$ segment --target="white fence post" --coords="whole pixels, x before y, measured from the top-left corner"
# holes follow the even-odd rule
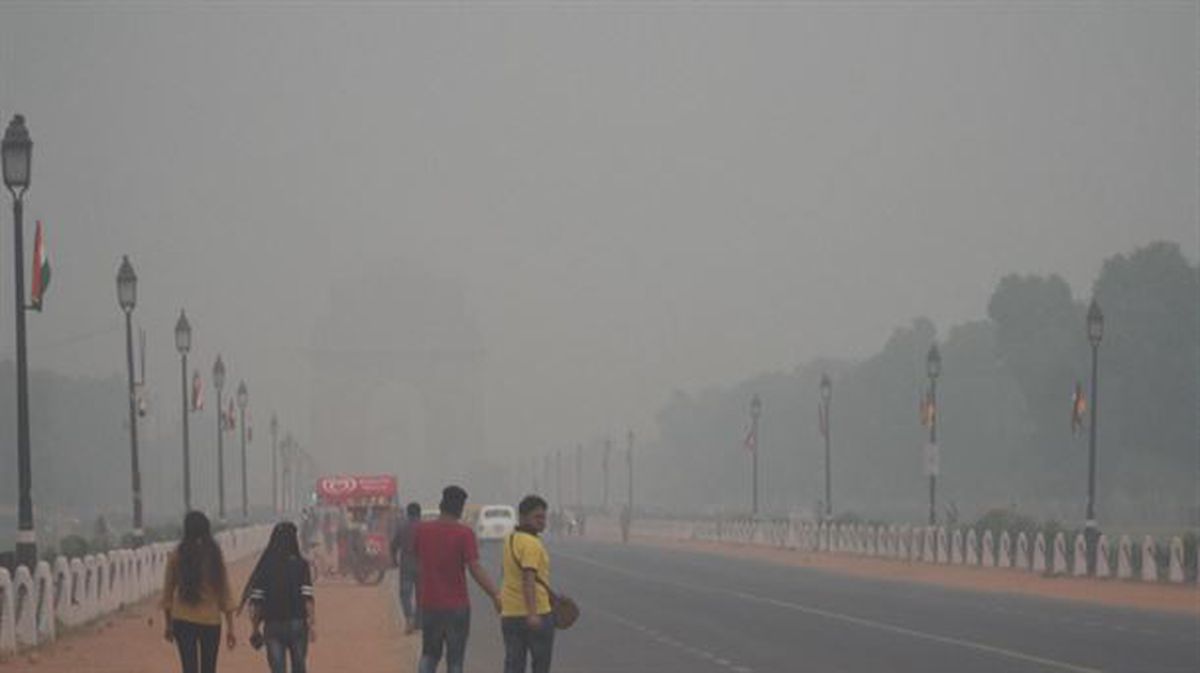
[[[1067,570],[1066,549],[1066,544],[1064,532],[1060,531],[1055,536],[1054,540],[1053,555],[1053,575],[1066,574]]]
[[[1184,548],[1181,538],[1177,537],[1173,537],[1170,542],[1170,546],[1169,551],[1170,555],[1168,573],[1168,580],[1173,583],[1180,583],[1184,582],[1183,552]]]
[[[951,539],[951,563],[955,565],[961,565],[963,562],[963,537],[960,529],[956,529],[952,532]]]
[[[36,597],[35,588],[31,574],[26,566],[18,566],[12,580],[14,604],[14,622],[17,650],[36,646],[37,642],[36,615]]]
[[[1085,538],[1083,534],[1079,533],[1075,536],[1074,547],[1074,554],[1072,574],[1077,577],[1084,577],[1088,575],[1087,564],[1087,547]]]
[[[1154,540],[1151,536],[1147,535],[1143,538],[1142,549],[1142,560],[1141,577],[1142,581],[1151,582],[1158,582],[1158,573],[1156,553],[1156,545]]]
[[[1041,531],[1035,534],[1032,562],[1032,572],[1041,574],[1046,572],[1046,545],[1045,536]]]
[[[1010,533],[1006,530],[1002,530],[1000,536],[1000,549],[997,564],[1000,568],[1011,568],[1013,564],[1012,559],[1012,539]]]
[[[1101,534],[1098,539],[1097,543],[1096,570],[1095,574],[1097,578],[1101,578],[1108,579],[1111,575],[1109,560],[1109,542],[1106,534]]]
[[[978,540],[976,532],[973,528],[968,531],[966,538],[966,549],[965,554],[966,564],[970,566],[979,566],[978,545]]]
[[[15,622],[13,594],[13,584],[9,571],[5,568],[0,568],[0,656],[8,656],[16,651]]]
[[[995,567],[995,561],[994,537],[991,529],[986,529],[983,535],[982,542],[982,556],[981,560],[984,567]]]
[[[50,642],[56,638],[56,607],[57,599],[54,574],[49,563],[43,561],[38,563],[34,576],[34,583],[37,596],[35,613],[37,642]]]
[[[1131,579],[1133,574],[1132,559],[1132,541],[1128,535],[1122,535],[1119,539],[1118,545],[1117,576],[1120,579]]]

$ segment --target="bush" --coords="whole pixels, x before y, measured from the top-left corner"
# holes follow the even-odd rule
[[[81,536],[77,535],[69,535],[61,539],[59,545],[62,554],[68,558],[81,558],[90,552],[89,542]]]
[[[1011,536],[1019,532],[1024,531],[1028,534],[1038,529],[1037,523],[1032,517],[1021,514],[1010,508],[995,508],[987,511],[975,522],[974,527],[980,531],[987,530],[993,530],[993,535],[997,535],[1002,531],[1009,531]]]

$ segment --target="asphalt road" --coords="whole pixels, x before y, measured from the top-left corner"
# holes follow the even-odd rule
[[[1195,618],[1018,596],[979,593],[914,584],[865,580],[819,571],[682,551],[564,539],[551,544],[554,583],[579,599],[584,616],[573,630],[558,633],[553,670],[559,673],[727,673],[811,671],[815,673],[946,672],[1083,672],[1093,671],[1200,672],[1200,625]],[[501,672],[502,648],[497,621],[477,595],[466,669],[470,673]],[[499,576],[496,546],[484,546],[486,565]]]

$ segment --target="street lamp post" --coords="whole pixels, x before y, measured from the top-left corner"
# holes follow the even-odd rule
[[[141,546],[144,537],[142,511],[142,499],[137,428],[137,405],[135,383],[132,330],[132,312],[136,306],[137,277],[127,255],[123,257],[117,276],[117,287],[119,304],[125,315],[128,386],[129,427],[131,459],[131,477],[133,508],[133,537],[135,546]]]
[[[581,515],[584,501],[583,492],[583,448],[582,444],[577,444],[576,451],[576,473],[575,477],[576,493],[576,505]]]
[[[189,403],[187,373],[188,369],[187,359],[191,344],[191,328],[185,313],[182,309],[175,328],[175,344],[181,358],[182,420],[183,478],[183,492],[185,511],[190,511],[192,507],[191,494],[189,431]]]
[[[830,377],[826,374],[822,374],[819,387],[821,399],[821,428],[824,441],[825,460],[824,465],[825,489],[825,508],[824,517],[826,521],[832,520],[831,481],[831,442],[830,409],[832,393],[832,385]]]
[[[941,372],[942,363],[939,349],[935,342],[927,353],[927,373],[930,383],[929,396],[930,413],[929,424],[929,449],[930,455],[927,459],[927,470],[929,474],[929,525],[936,525],[936,483],[939,470],[940,457],[938,453],[937,440],[937,425],[938,419],[936,385]]]
[[[278,515],[280,510],[278,494],[278,473],[277,462],[278,444],[277,440],[278,426],[278,420],[276,415],[273,411],[270,421],[270,429],[272,449],[271,454],[272,494],[272,504],[275,514]]]
[[[752,516],[757,517],[759,510],[759,488],[758,465],[759,441],[759,423],[762,405],[761,399],[756,393],[752,398],[750,406],[751,424],[751,435],[753,442],[751,447],[752,459]]]
[[[243,520],[248,520],[248,504],[246,444],[246,430],[245,413],[248,402],[248,392],[245,382],[241,381],[236,393],[236,402],[239,408],[240,424],[241,464],[242,508]]]
[[[1086,539],[1088,556],[1087,565],[1089,574],[1095,574],[1095,550],[1099,533],[1095,513],[1095,482],[1097,453],[1098,381],[1098,350],[1103,336],[1104,320],[1103,314],[1097,302],[1093,298],[1087,314],[1087,331],[1092,354],[1091,367],[1091,408],[1089,438],[1088,487],[1086,510]]]
[[[222,402],[222,393],[226,375],[226,370],[222,357],[218,354],[212,370],[213,384],[217,397],[216,407],[218,424],[217,443],[218,489],[218,513],[219,521],[224,522],[226,517],[225,500],[225,483],[224,478],[225,474],[223,448],[223,436],[225,431],[224,410]]]
[[[23,234],[23,198],[30,184],[32,144],[23,115],[14,115],[0,143],[0,156],[4,182],[13,200],[14,246],[15,331],[17,390],[18,524],[16,543],[16,562],[32,570],[37,564],[37,549],[33,513],[28,391],[27,351],[26,342]]]
[[[631,428],[627,434],[627,483],[628,489],[627,498],[629,517],[632,523],[634,503],[634,440],[635,438],[634,433]]]

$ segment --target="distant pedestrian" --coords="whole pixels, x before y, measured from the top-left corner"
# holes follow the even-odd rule
[[[268,545],[260,557],[246,586],[244,596],[248,598],[251,610],[250,616],[253,629],[252,642],[259,641],[265,643],[267,660],[271,673],[287,673],[289,659],[291,673],[305,673],[308,644],[316,640],[315,623],[315,602],[310,567],[300,551],[296,526],[290,522],[281,522],[274,527]]]
[[[549,673],[555,632],[555,626],[549,590],[550,574],[550,559],[540,537],[547,524],[547,501],[536,495],[528,495],[520,502],[518,508],[519,524],[504,545],[502,560],[503,576],[501,596],[501,627],[505,650],[504,673],[526,673],[526,660],[530,660],[532,673]]]
[[[414,546],[416,531],[421,519],[421,504],[411,501],[406,507],[405,518],[399,523],[390,545],[392,557],[399,568],[399,596],[405,620],[405,633],[410,634],[420,628],[420,616],[414,603],[418,572],[418,563]]]
[[[463,488],[451,485],[444,489],[437,519],[420,523],[416,530],[414,549],[419,562],[417,598],[421,614],[422,646],[419,673],[434,673],[445,651],[447,673],[462,673],[470,621],[470,606],[465,577],[466,570],[491,599],[496,610],[500,611],[500,598],[497,588],[479,562],[478,548],[473,530],[459,522],[468,496]]]
[[[182,539],[168,558],[160,606],[164,612],[165,640],[177,644],[183,673],[215,673],[220,642],[222,616],[225,622],[227,647],[232,649],[236,643],[233,616],[235,606],[221,549],[213,539],[209,519],[201,512],[191,511],[186,514]]]

